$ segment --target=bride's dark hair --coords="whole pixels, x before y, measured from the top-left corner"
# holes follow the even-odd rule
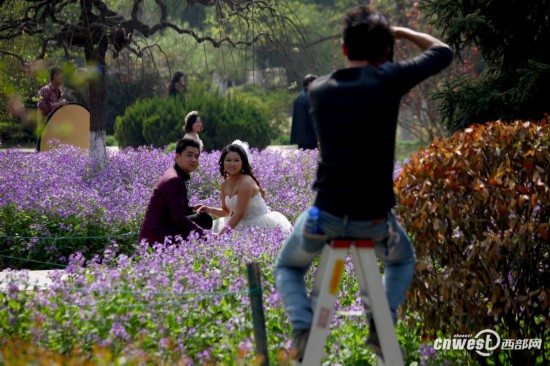
[[[238,153],[241,159],[242,163],[242,169],[241,173],[249,175],[256,183],[259,187],[261,196],[265,198],[266,194],[259,181],[254,174],[248,158],[247,154],[241,146],[237,144],[229,144],[222,149],[218,164],[220,173],[224,179],[227,179],[228,175],[224,168],[224,161],[226,157],[229,152],[234,152]]]

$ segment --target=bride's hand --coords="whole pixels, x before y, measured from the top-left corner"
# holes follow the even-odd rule
[[[198,214],[203,213],[210,213],[212,209],[209,207],[205,205],[200,205],[202,206],[198,208],[197,211]]]

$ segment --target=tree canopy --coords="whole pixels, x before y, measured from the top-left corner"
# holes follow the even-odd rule
[[[550,111],[548,100],[550,93],[550,8],[550,0],[468,0],[464,1],[444,0],[421,1],[421,7],[431,18],[434,25],[442,30],[447,42],[459,52],[467,48],[477,47],[484,60],[484,69],[478,77],[465,76],[447,80],[444,84],[444,88],[435,96],[442,101],[441,106],[442,116],[450,131],[456,131],[474,123],[483,123],[490,120],[539,119]]]
[[[63,1],[41,0],[29,0],[23,1],[5,0],[0,2],[0,41],[18,40],[22,37],[31,37],[42,44],[36,54],[36,59],[44,59],[52,48],[63,49],[68,60],[74,52],[83,53],[87,65],[92,72],[89,81],[89,103],[91,115],[90,130],[90,153],[101,161],[105,159],[105,139],[107,100],[106,75],[108,69],[106,59],[108,55],[116,59],[122,51],[128,50],[140,57],[151,47],[145,40],[165,30],[170,30],[178,34],[192,38],[196,43],[208,43],[215,47],[220,47],[227,44],[233,47],[252,45],[259,40],[270,36],[268,27],[263,25],[280,22],[284,20],[277,0],[258,1],[250,0],[235,2],[228,0],[186,0],[187,6],[202,4],[215,10],[216,17],[221,29],[211,34],[199,33],[183,21],[174,21],[174,8],[178,3],[161,0],[137,0],[119,1],[97,0],[69,0]],[[9,55],[25,63],[28,59],[16,49],[10,49],[10,42],[0,44],[0,54]],[[239,26],[247,32],[234,33],[223,25]]]

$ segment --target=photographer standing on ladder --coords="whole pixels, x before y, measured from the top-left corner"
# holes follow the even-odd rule
[[[392,178],[397,122],[400,100],[412,87],[447,67],[453,59],[453,53],[449,46],[432,36],[401,27],[393,27],[385,16],[364,6],[358,6],[348,10],[343,18],[343,53],[347,58],[349,66],[316,79],[309,90],[310,109],[320,146],[317,176],[313,187],[316,192],[315,206],[319,209],[319,239],[305,238],[303,232],[308,216],[307,211],[300,215],[291,234],[282,247],[275,264],[275,281],[293,328],[291,357],[302,362],[313,318],[311,300],[307,295],[304,277],[326,243],[335,238],[372,239],[375,243],[376,256],[384,263],[384,286],[394,323],[397,323],[397,308],[404,301],[413,276],[416,260],[414,250],[405,232],[396,219],[392,209],[395,203]],[[421,55],[406,61],[393,62],[394,39],[406,39],[424,51]],[[369,316],[370,330],[366,345],[379,354],[380,344],[373,320]]]

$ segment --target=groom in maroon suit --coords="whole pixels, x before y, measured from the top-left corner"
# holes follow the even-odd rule
[[[155,186],[150,199],[140,231],[139,242],[146,240],[150,245],[156,242],[164,243],[165,237],[179,235],[185,240],[193,230],[200,236],[204,235],[205,229],[212,228],[212,217],[204,213],[198,214],[194,212],[203,205],[190,206],[188,195],[190,175],[199,165],[200,147],[197,141],[190,139],[180,139],[176,145],[175,164],[164,173]]]

